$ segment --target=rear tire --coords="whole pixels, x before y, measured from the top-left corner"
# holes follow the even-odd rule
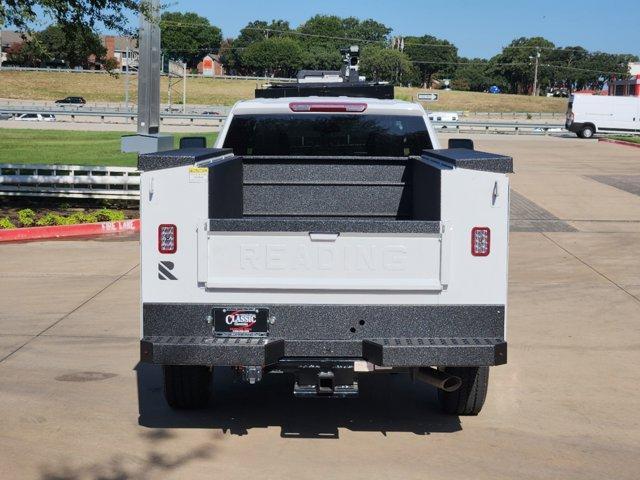
[[[200,366],[163,365],[164,383],[164,392],[165,398],[170,407],[174,409],[192,409],[203,408],[207,406],[210,395],[211,376],[211,371],[210,367]]]
[[[485,401],[488,387],[489,373],[489,367],[448,367],[443,369],[447,373],[459,377],[462,381],[460,388],[453,392],[446,392],[438,389],[438,399],[443,412],[449,414],[466,416],[469,415],[477,415],[481,410]]]
[[[582,128],[578,134],[580,138],[587,139],[588,139],[592,138],[595,133],[594,128],[590,126],[586,126]]]

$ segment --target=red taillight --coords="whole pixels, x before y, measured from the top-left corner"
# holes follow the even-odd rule
[[[290,109],[295,112],[336,112],[359,113],[364,112],[367,107],[367,103],[353,103],[347,102],[341,103],[333,102],[330,103],[326,102],[291,102],[289,105]]]
[[[487,227],[474,227],[471,231],[471,252],[473,256],[488,256],[490,253],[490,229]]]
[[[158,249],[160,253],[165,254],[174,254],[177,250],[177,229],[176,225],[170,224],[161,224],[158,228]]]

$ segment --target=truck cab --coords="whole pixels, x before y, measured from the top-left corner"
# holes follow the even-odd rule
[[[267,97],[237,103],[232,109],[213,149],[186,149],[141,155],[141,237],[142,299],[141,361],[163,365],[166,399],[173,408],[204,407],[209,399],[212,371],[229,366],[251,384],[270,374],[290,375],[295,396],[356,396],[359,375],[402,373],[437,387],[443,411],[457,415],[478,414],[485,400],[489,367],[506,363],[506,325],[509,180],[512,158],[462,148],[442,149],[421,105],[392,99],[385,85],[320,85],[311,83],[258,94]]]

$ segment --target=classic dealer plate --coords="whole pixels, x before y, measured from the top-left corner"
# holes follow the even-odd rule
[[[214,335],[225,336],[266,336],[268,332],[269,322],[269,310],[264,308],[252,309],[245,309],[224,307],[226,308],[213,308],[213,331]]]

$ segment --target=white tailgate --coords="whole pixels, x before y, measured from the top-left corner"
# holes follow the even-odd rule
[[[442,234],[376,234],[362,233],[318,234],[302,232],[199,232],[199,256],[198,281],[209,289],[310,290],[333,290],[364,291],[368,290],[419,291],[440,291],[446,283],[447,258],[441,245]]]

